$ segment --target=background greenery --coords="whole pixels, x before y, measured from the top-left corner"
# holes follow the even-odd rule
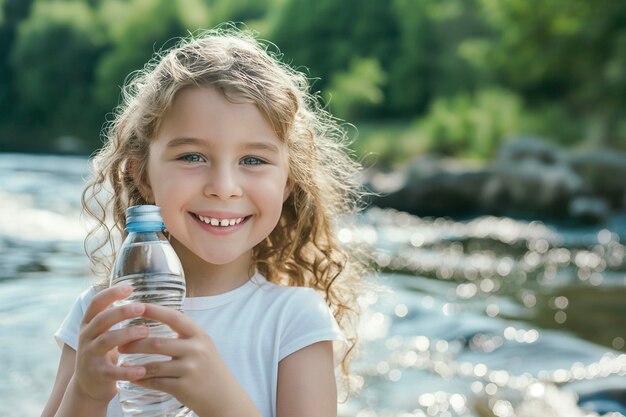
[[[481,159],[491,157],[500,141],[515,133],[533,133],[566,146],[603,146],[626,150],[626,120],[621,117],[626,107],[626,2],[611,0],[143,0],[0,0],[0,151],[88,153],[100,146],[100,128],[118,101],[120,87],[129,73],[142,67],[154,51],[171,44],[173,38],[226,21],[242,22],[279,47],[286,61],[307,72],[334,114],[356,125],[359,134],[355,147],[358,153],[380,152],[380,164],[398,163],[415,154],[431,151],[453,156]]]

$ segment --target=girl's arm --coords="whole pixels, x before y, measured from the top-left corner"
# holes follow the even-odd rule
[[[74,372],[76,351],[64,343],[62,351],[56,376],[51,394],[42,412],[41,417],[53,417],[55,414],[60,404],[70,380]]]
[[[92,402],[89,398],[83,398],[75,388],[73,378],[75,367],[76,351],[67,345],[64,344],[52,392],[40,417],[48,417],[69,415],[81,416],[81,415],[97,417],[106,415],[106,406],[103,408],[101,404]]]
[[[73,416],[105,417],[107,412],[107,403],[93,399],[87,396],[78,388],[74,374],[70,379],[56,411],[54,417]]]
[[[334,372],[333,353],[333,346],[331,341],[324,341],[313,344],[297,351],[283,359],[279,364],[277,390],[277,417],[337,417],[337,390]]]

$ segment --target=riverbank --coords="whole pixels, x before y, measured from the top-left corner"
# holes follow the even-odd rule
[[[480,166],[429,155],[417,157],[401,168],[391,172],[382,172],[373,167],[366,172],[366,185],[376,194],[370,198],[370,203],[382,207],[392,208],[421,216],[448,216],[456,218],[466,218],[479,215],[491,215],[530,219],[538,219],[567,224],[604,224],[614,215],[626,212],[626,155],[610,150],[568,151],[535,138],[520,137],[505,141],[494,160]]]

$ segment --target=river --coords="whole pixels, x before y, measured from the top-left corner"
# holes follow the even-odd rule
[[[600,415],[618,416],[626,414],[626,305],[626,217],[614,217],[610,224],[598,227],[572,228],[533,221],[491,217],[467,219],[419,218],[395,211],[372,208],[359,215],[354,226],[339,231],[343,242],[361,245],[372,252],[381,272],[366,278],[369,290],[360,298],[365,310],[359,333],[363,342],[359,358],[353,363],[361,393],[340,406],[341,417],[422,417],[426,416],[569,417]],[[89,162],[84,157],[0,154],[0,416],[38,417],[51,390],[60,352],[52,336],[78,294],[89,285],[89,267],[83,248],[84,225],[80,222],[80,197]]]

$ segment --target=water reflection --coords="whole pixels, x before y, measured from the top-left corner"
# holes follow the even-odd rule
[[[626,324],[624,303],[626,268],[623,245],[618,234],[607,230],[554,229],[536,221],[528,222],[490,217],[461,222],[444,219],[422,219],[398,212],[373,208],[365,212],[358,227],[343,230],[340,236],[345,243],[364,245],[375,252],[374,259],[383,272],[382,279],[395,291],[393,296],[367,295],[363,302],[378,310],[367,318],[364,335],[367,340],[366,353],[380,359],[374,363],[360,362],[359,367],[363,379],[362,407],[356,416],[578,416],[595,415],[578,406],[579,394],[592,390],[599,380],[611,381],[625,393],[626,360],[623,333]],[[608,411],[625,411],[623,394]],[[394,392],[394,385],[413,392],[404,396]],[[425,386],[434,386],[437,390],[424,390]],[[572,340],[574,334],[582,339]]]
[[[626,219],[615,219],[613,223],[598,229],[555,228],[540,222],[487,217],[464,221],[436,218],[419,218],[402,213],[371,208],[358,217],[355,227],[341,229],[339,236],[344,243],[366,246],[383,273],[369,279],[370,286],[360,299],[365,311],[361,326],[362,352],[355,364],[355,384],[361,387],[361,394],[340,407],[341,417],[469,416],[474,417],[569,417],[626,414],[625,306],[626,257]],[[88,285],[88,268],[81,241],[84,230],[78,221],[80,191],[87,166],[86,159],[73,158],[0,155],[0,344],[0,415],[37,416],[51,388],[59,352],[51,337],[76,295]]]
[[[526,318],[543,327],[565,328],[595,342],[618,349],[623,349],[620,335],[606,334],[597,329],[598,320],[590,320],[585,315],[603,316],[601,322],[611,331],[626,327],[626,316],[622,301],[625,295],[626,274],[625,249],[618,234],[603,228],[596,233],[558,233],[539,222],[524,222],[485,216],[465,223],[442,219],[421,219],[391,210],[370,209],[363,216],[363,226],[358,230],[342,230],[344,241],[366,244],[376,251],[375,260],[383,271],[405,273],[422,277],[454,282],[456,286],[451,301],[481,299],[488,316],[518,317],[524,313],[513,307],[522,306],[529,310]],[[515,302],[513,306],[503,304],[502,295]],[[452,303],[443,308],[449,311],[457,307]]]

